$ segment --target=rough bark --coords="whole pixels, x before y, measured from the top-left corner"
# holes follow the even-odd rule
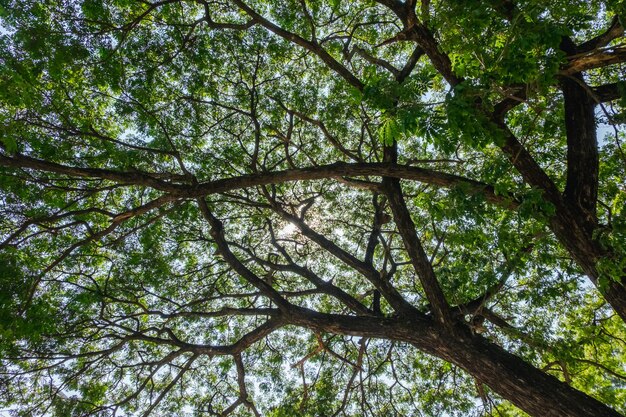
[[[468,335],[464,337],[458,335],[453,342],[447,344],[444,358],[466,370],[497,393],[510,401],[518,407],[533,416],[554,417],[574,416],[578,417],[619,416],[620,414],[593,398],[573,388],[554,377],[530,365],[516,356],[509,353],[500,347],[479,336]]]
[[[462,368],[500,395],[531,415],[546,417],[620,417],[619,413],[595,399],[573,388],[554,377],[534,367],[515,355],[509,353],[497,345],[470,331],[466,326],[460,324],[451,332],[444,330],[431,319],[421,317],[367,318],[317,313],[307,309],[297,308],[290,313],[290,322],[310,329],[338,334],[377,338],[406,342],[425,352],[448,361]]]
[[[596,208],[598,189],[599,161],[595,114],[595,102],[590,94],[591,90],[586,84],[581,73],[577,73],[567,77],[563,77],[560,81],[564,102],[564,114],[567,139],[567,176],[564,196],[566,203],[575,209],[580,211],[579,216],[586,226],[588,233],[592,233],[597,224]],[[568,52],[576,51],[575,45],[568,38],[564,38],[561,48]]]

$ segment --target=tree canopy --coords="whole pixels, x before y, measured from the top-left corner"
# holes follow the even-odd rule
[[[626,192],[624,3],[620,0],[351,0],[45,0],[0,0],[0,406],[17,416],[454,416],[618,416],[626,412]]]

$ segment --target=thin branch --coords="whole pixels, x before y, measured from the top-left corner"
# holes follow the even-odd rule
[[[320,45],[314,41],[309,41],[294,33],[288,31],[268,20],[262,16],[249,6],[243,0],[231,0],[235,4],[255,21],[270,31],[290,42],[294,43],[317,55],[326,65],[337,73],[346,80],[349,84],[362,91],[364,84],[344,66],[336,60],[324,49]]]

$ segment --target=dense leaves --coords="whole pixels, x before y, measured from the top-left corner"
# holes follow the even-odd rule
[[[620,1],[285,1],[1,0],[0,11],[0,405],[15,416],[152,415],[383,416],[494,415],[599,416],[626,413],[626,150],[624,146],[624,4]]]

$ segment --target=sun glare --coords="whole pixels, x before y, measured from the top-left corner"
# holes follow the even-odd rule
[[[279,234],[282,236],[288,236],[293,234],[293,233],[297,231],[297,227],[295,224],[291,223],[287,223],[281,230],[280,228]]]

